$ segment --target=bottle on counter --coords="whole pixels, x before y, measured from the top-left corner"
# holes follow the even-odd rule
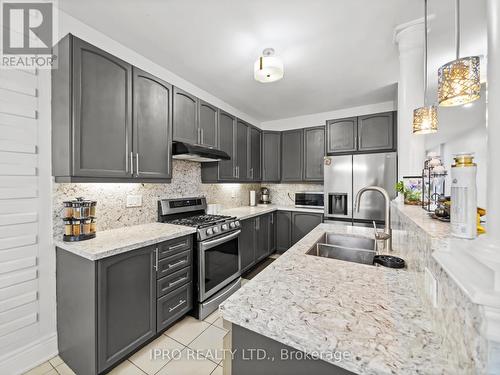
[[[477,167],[473,160],[473,153],[461,153],[454,155],[454,163],[451,170],[451,208],[450,212],[451,230],[452,235],[460,238],[473,239],[477,237],[477,188],[476,183]]]

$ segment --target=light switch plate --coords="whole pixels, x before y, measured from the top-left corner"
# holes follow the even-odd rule
[[[127,195],[126,200],[126,206],[127,208],[136,207],[141,207],[142,205],[142,195]]]
[[[438,293],[438,285],[437,281],[435,277],[430,270],[426,267],[425,270],[425,288],[427,296],[431,302],[433,307],[437,307],[438,303],[437,297]]]

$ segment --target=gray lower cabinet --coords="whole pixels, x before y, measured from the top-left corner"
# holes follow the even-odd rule
[[[241,232],[239,240],[239,246],[241,262],[241,271],[245,272],[255,264],[255,222],[254,218],[250,218],[241,221]]]
[[[251,268],[260,261],[265,258],[273,252],[274,232],[274,213],[269,213],[246,219],[241,221],[241,233],[239,243],[241,262],[241,272],[245,272]]]
[[[367,151],[371,152],[376,151],[389,151],[395,149],[395,117],[394,112],[386,112],[377,114],[362,116],[358,117],[358,138],[359,136],[358,147],[358,151]]]
[[[155,255],[153,246],[110,257],[98,262],[97,267],[97,319],[98,325],[97,335],[98,367],[99,371],[104,371],[151,338],[156,334],[156,273],[153,268],[155,260]]]
[[[325,149],[325,129],[324,125],[319,127],[304,128],[304,171],[303,173],[304,181],[323,181],[324,177],[323,177]]]
[[[131,159],[135,160],[134,175],[141,178],[154,178],[171,179],[171,148],[172,116],[171,112],[172,92],[172,86],[166,82],[146,72],[134,67],[133,69],[134,99],[133,106],[134,110],[133,133],[133,154]]]
[[[277,235],[276,230],[277,216],[277,212],[274,212],[270,214],[270,223],[269,244],[269,251],[270,253],[274,253],[277,249],[277,243],[276,239]]]
[[[291,211],[278,211],[276,215],[276,250],[281,253],[287,250],[291,247]]]
[[[310,232],[310,231],[323,222],[323,214],[318,213],[300,212],[291,212],[291,244],[292,246]]]
[[[188,312],[193,306],[192,236],[188,236],[133,250],[96,261],[92,261],[59,248],[56,249],[56,271],[58,349],[61,357],[76,374],[83,375],[93,375],[105,372],[126,358]]]
[[[199,143],[205,146],[211,147],[218,148],[218,134],[219,112],[218,108],[202,100],[199,100],[198,119],[199,117]]]
[[[298,130],[284,131],[282,134],[282,151],[281,155],[282,171],[281,181],[288,182],[297,182],[303,180],[303,129],[296,129]]]
[[[264,131],[262,134],[262,182],[279,182],[281,179],[281,132]]]
[[[199,139],[198,116],[198,98],[174,86],[173,95],[173,140],[183,142],[194,144],[198,143]]]
[[[249,132],[249,142],[250,140],[249,150],[250,158],[249,156],[250,164],[250,171],[249,175],[251,181],[259,181],[262,179],[261,166],[261,157],[262,153],[261,146],[262,142],[261,137],[261,131],[254,127],[250,127]]]
[[[261,215],[255,218],[256,230],[256,237],[255,246],[256,244],[255,253],[255,257],[256,263],[263,259],[267,257],[271,252],[270,234],[271,228],[271,221],[272,213]]]

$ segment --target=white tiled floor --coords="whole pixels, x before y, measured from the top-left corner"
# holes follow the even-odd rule
[[[217,310],[202,322],[188,316],[169,329],[165,333],[129,358],[110,372],[111,375],[222,375],[222,363],[221,359],[222,339],[227,332],[222,326],[222,318]],[[25,373],[24,375],[74,375],[73,371],[58,356]],[[175,354],[175,358],[169,358],[165,356],[161,358],[152,358],[152,351],[155,349],[165,350],[165,353]]]

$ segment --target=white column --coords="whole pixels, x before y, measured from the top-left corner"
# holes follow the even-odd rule
[[[423,166],[423,162],[425,155],[425,140],[423,135],[413,135],[412,131],[413,117],[413,110],[423,105],[424,101],[423,89],[424,87],[424,27],[423,20],[420,20],[399,26],[395,30],[395,40],[399,49],[399,70],[398,93],[398,177],[400,181],[403,176],[411,176],[420,175]]]
[[[487,192],[487,222],[489,235],[495,239],[500,241],[500,195],[499,191],[500,181],[500,80],[500,4],[498,0],[487,0],[487,21],[488,43],[487,70],[487,77],[488,103],[487,107],[488,127],[488,137]]]

